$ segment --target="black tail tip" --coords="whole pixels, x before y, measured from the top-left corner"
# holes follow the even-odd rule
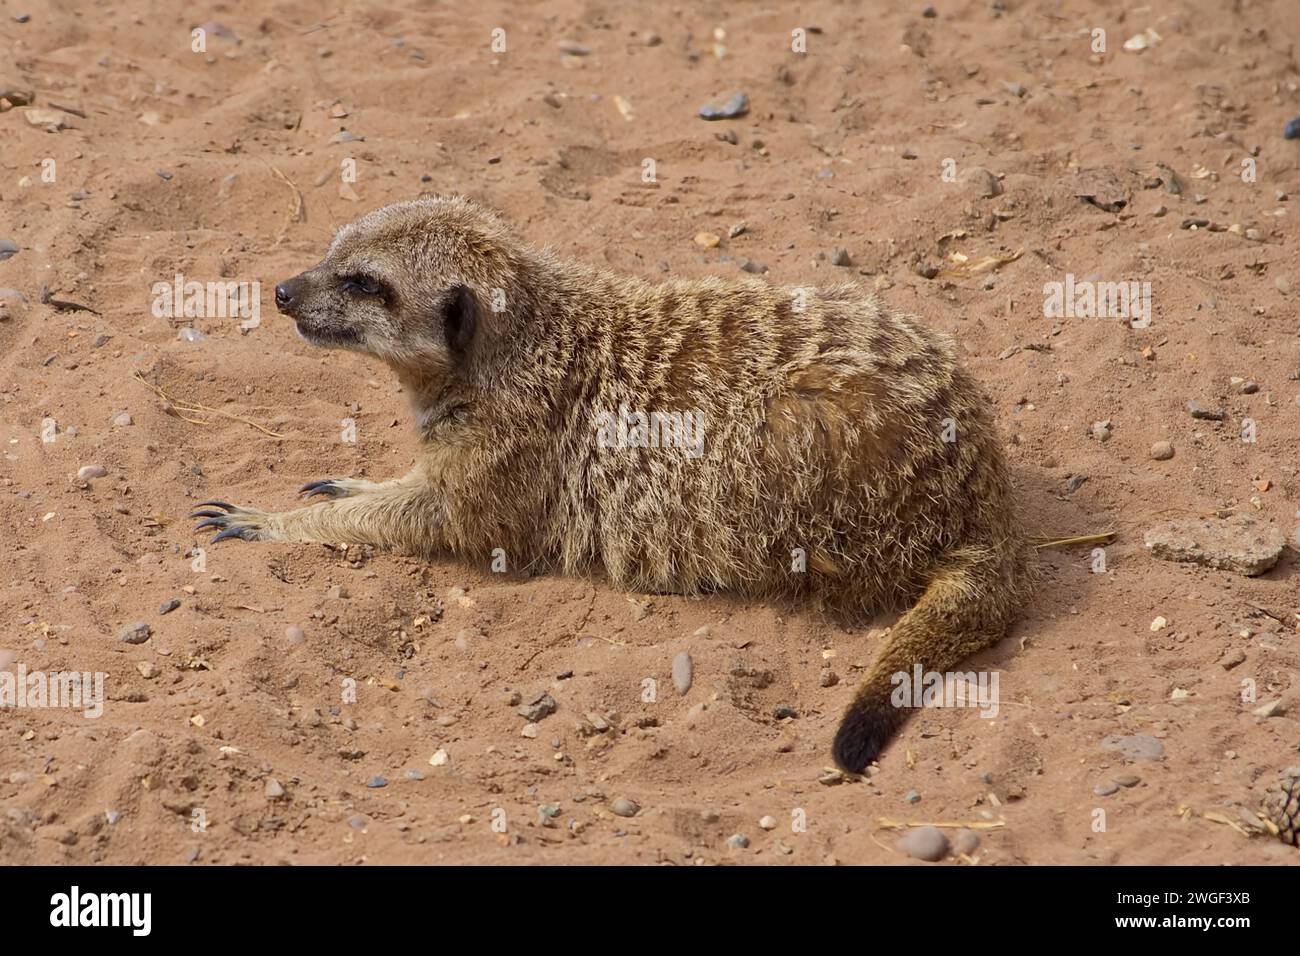
[[[903,721],[904,715],[901,710],[887,703],[883,705],[873,705],[855,701],[844,716],[836,734],[832,748],[832,755],[837,765],[846,772],[860,774],[883,752]]]

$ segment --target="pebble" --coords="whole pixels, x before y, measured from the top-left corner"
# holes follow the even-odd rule
[[[848,252],[843,248],[835,248],[832,252],[830,258],[831,265],[842,267],[849,267],[853,265],[852,260]]]
[[[1125,736],[1111,735],[1102,740],[1101,746],[1103,750],[1119,753],[1127,759],[1136,760],[1162,760],[1164,755],[1164,746],[1159,740],[1149,735],[1138,734]]]
[[[1094,794],[1098,796],[1108,796],[1117,792],[1120,788],[1118,784],[1114,783],[1096,784],[1093,790]]]
[[[142,644],[149,640],[151,633],[150,625],[143,621],[137,621],[127,626],[119,635],[119,640],[127,644],[138,645]]]
[[[823,668],[819,674],[819,686],[826,688],[832,687],[837,684],[839,679],[837,674],[831,668]]]
[[[207,336],[199,330],[189,327],[179,329],[177,336],[178,340],[194,343],[205,340]]]
[[[768,266],[761,262],[745,258],[739,261],[739,268],[743,271],[754,274],[765,274],[768,270]]]
[[[574,56],[586,56],[591,53],[591,49],[584,45],[575,41],[566,39],[559,41],[558,46],[563,53]]]
[[[685,695],[691,688],[693,681],[693,661],[688,651],[682,651],[675,656],[672,663],[672,679],[679,693]]]
[[[1157,441],[1151,446],[1150,455],[1152,459],[1162,461],[1174,458],[1174,449],[1171,443],[1167,441]]]
[[[388,782],[386,778],[381,775],[375,775],[368,779],[366,785],[369,788],[379,788],[386,787]]]
[[[1214,517],[1177,520],[1163,523],[1145,532],[1144,547],[1155,557],[1173,562],[1192,563],[1249,576],[1255,576],[1266,572],[1276,565],[1286,544],[1286,537],[1280,529],[1261,517],[1246,512],[1225,518]]]
[[[773,715],[777,720],[797,717],[797,713],[794,708],[788,705],[782,704],[774,708]]]
[[[1221,664],[1224,670],[1230,670],[1244,662],[1246,659],[1246,655],[1241,649],[1234,649],[1225,656]]]
[[[726,842],[727,848],[736,849],[745,849],[750,845],[750,841],[745,835],[737,833],[729,837]]]
[[[1186,407],[1192,418],[1200,420],[1219,421],[1223,421],[1225,417],[1223,412],[1210,408],[1195,400],[1191,400],[1187,402]]]
[[[622,817],[633,817],[637,815],[641,808],[637,803],[625,797],[620,797],[613,801],[611,805],[611,811],[616,815]]]
[[[301,643],[305,638],[304,630],[296,625],[288,625],[285,630],[285,634],[287,639],[294,643]]]
[[[558,705],[550,693],[542,692],[518,708],[517,712],[531,723],[535,723],[556,711]]]
[[[1140,776],[1130,773],[1125,773],[1117,776],[1113,778],[1115,783],[1124,788],[1131,788],[1137,785],[1141,782]]]
[[[282,798],[285,794],[285,790],[278,780],[274,778],[269,778],[264,787],[264,795],[267,800],[277,800]]]
[[[764,830],[770,831],[776,828],[777,824],[777,820],[773,817],[769,815],[765,815],[758,820],[758,825]]]
[[[1107,441],[1111,436],[1111,420],[1098,421],[1093,423],[1091,431],[1094,438],[1101,442]]]
[[[440,748],[430,757],[429,764],[436,767],[446,765],[449,761],[449,756],[446,750]]]
[[[129,412],[123,411],[114,416],[111,420],[112,427],[125,427],[133,424],[133,419]]]
[[[406,778],[413,781],[419,781],[424,779],[423,773],[417,769],[407,769],[405,773]]]
[[[1003,193],[1003,186],[996,176],[987,169],[982,167],[972,167],[964,172],[961,176],[961,180],[973,187],[977,195],[981,198],[993,198]]]
[[[20,248],[16,243],[11,240],[5,239],[0,239],[0,261],[6,260],[19,252]]]
[[[932,826],[926,826],[911,829],[897,841],[896,848],[910,857],[930,862],[942,860],[949,853],[949,841],[939,828]]]
[[[700,108],[698,115],[702,118],[710,121],[740,117],[746,114],[749,109],[749,101],[747,95],[743,92],[738,91],[730,94],[726,94],[710,101]]]
[[[971,856],[978,849],[980,842],[979,836],[971,829],[962,829],[957,834],[953,842],[953,853],[959,855]]]
[[[904,797],[904,801],[909,804],[915,804],[920,802],[922,798],[918,791],[914,790],[910,790]]]
[[[702,248],[707,249],[716,248],[720,242],[720,237],[715,234],[707,232],[699,232],[694,237],[694,242]]]
[[[1239,387],[1239,392],[1244,395],[1255,394],[1259,388],[1258,384],[1252,380],[1248,380],[1241,383]]]
[[[1252,713],[1256,716],[1263,718],[1268,718],[1285,715],[1287,708],[1285,701],[1281,699],[1277,699],[1254,709]]]
[[[1295,139],[1300,138],[1300,117],[1289,120],[1285,125],[1283,132],[1284,138],[1289,139]]]
[[[181,601],[178,599],[170,599],[159,605],[159,614],[163,615],[167,614],[176,609],[181,605]]]
[[[85,481],[86,480],[103,477],[107,475],[107,471],[102,465],[85,465],[80,468],[77,474],[79,480]]]

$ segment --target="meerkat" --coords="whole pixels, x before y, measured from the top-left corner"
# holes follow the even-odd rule
[[[1028,591],[1033,568],[988,399],[957,361],[954,342],[849,283],[823,288],[780,288],[756,279],[644,281],[561,259],[520,242],[495,214],[460,196],[397,203],[370,213],[339,230],[321,264],[276,286],[275,302],[310,344],[360,351],[388,363],[411,400],[420,445],[416,463],[405,476],[387,481],[320,479],[300,489],[316,503],[277,513],[206,501],[195,514],[222,539],[368,544],[422,556],[486,561],[502,548],[511,564],[577,575],[603,570],[614,587],[637,592],[732,592],[763,600],[811,600],[849,620],[906,608],[845,712],[831,750],[841,768],[858,773],[879,756],[908,714],[890,700],[896,673],[948,672],[970,654],[999,641]]]

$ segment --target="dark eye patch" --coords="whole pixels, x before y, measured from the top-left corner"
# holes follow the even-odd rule
[[[339,280],[343,291],[354,292],[370,296],[384,296],[386,292],[386,287],[381,281],[373,277],[359,273],[341,276]]]

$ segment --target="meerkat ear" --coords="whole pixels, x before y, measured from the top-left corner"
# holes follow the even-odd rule
[[[466,284],[459,284],[451,289],[444,309],[443,326],[447,346],[455,354],[463,354],[467,349],[474,336],[478,319],[478,303],[471,289]]]

